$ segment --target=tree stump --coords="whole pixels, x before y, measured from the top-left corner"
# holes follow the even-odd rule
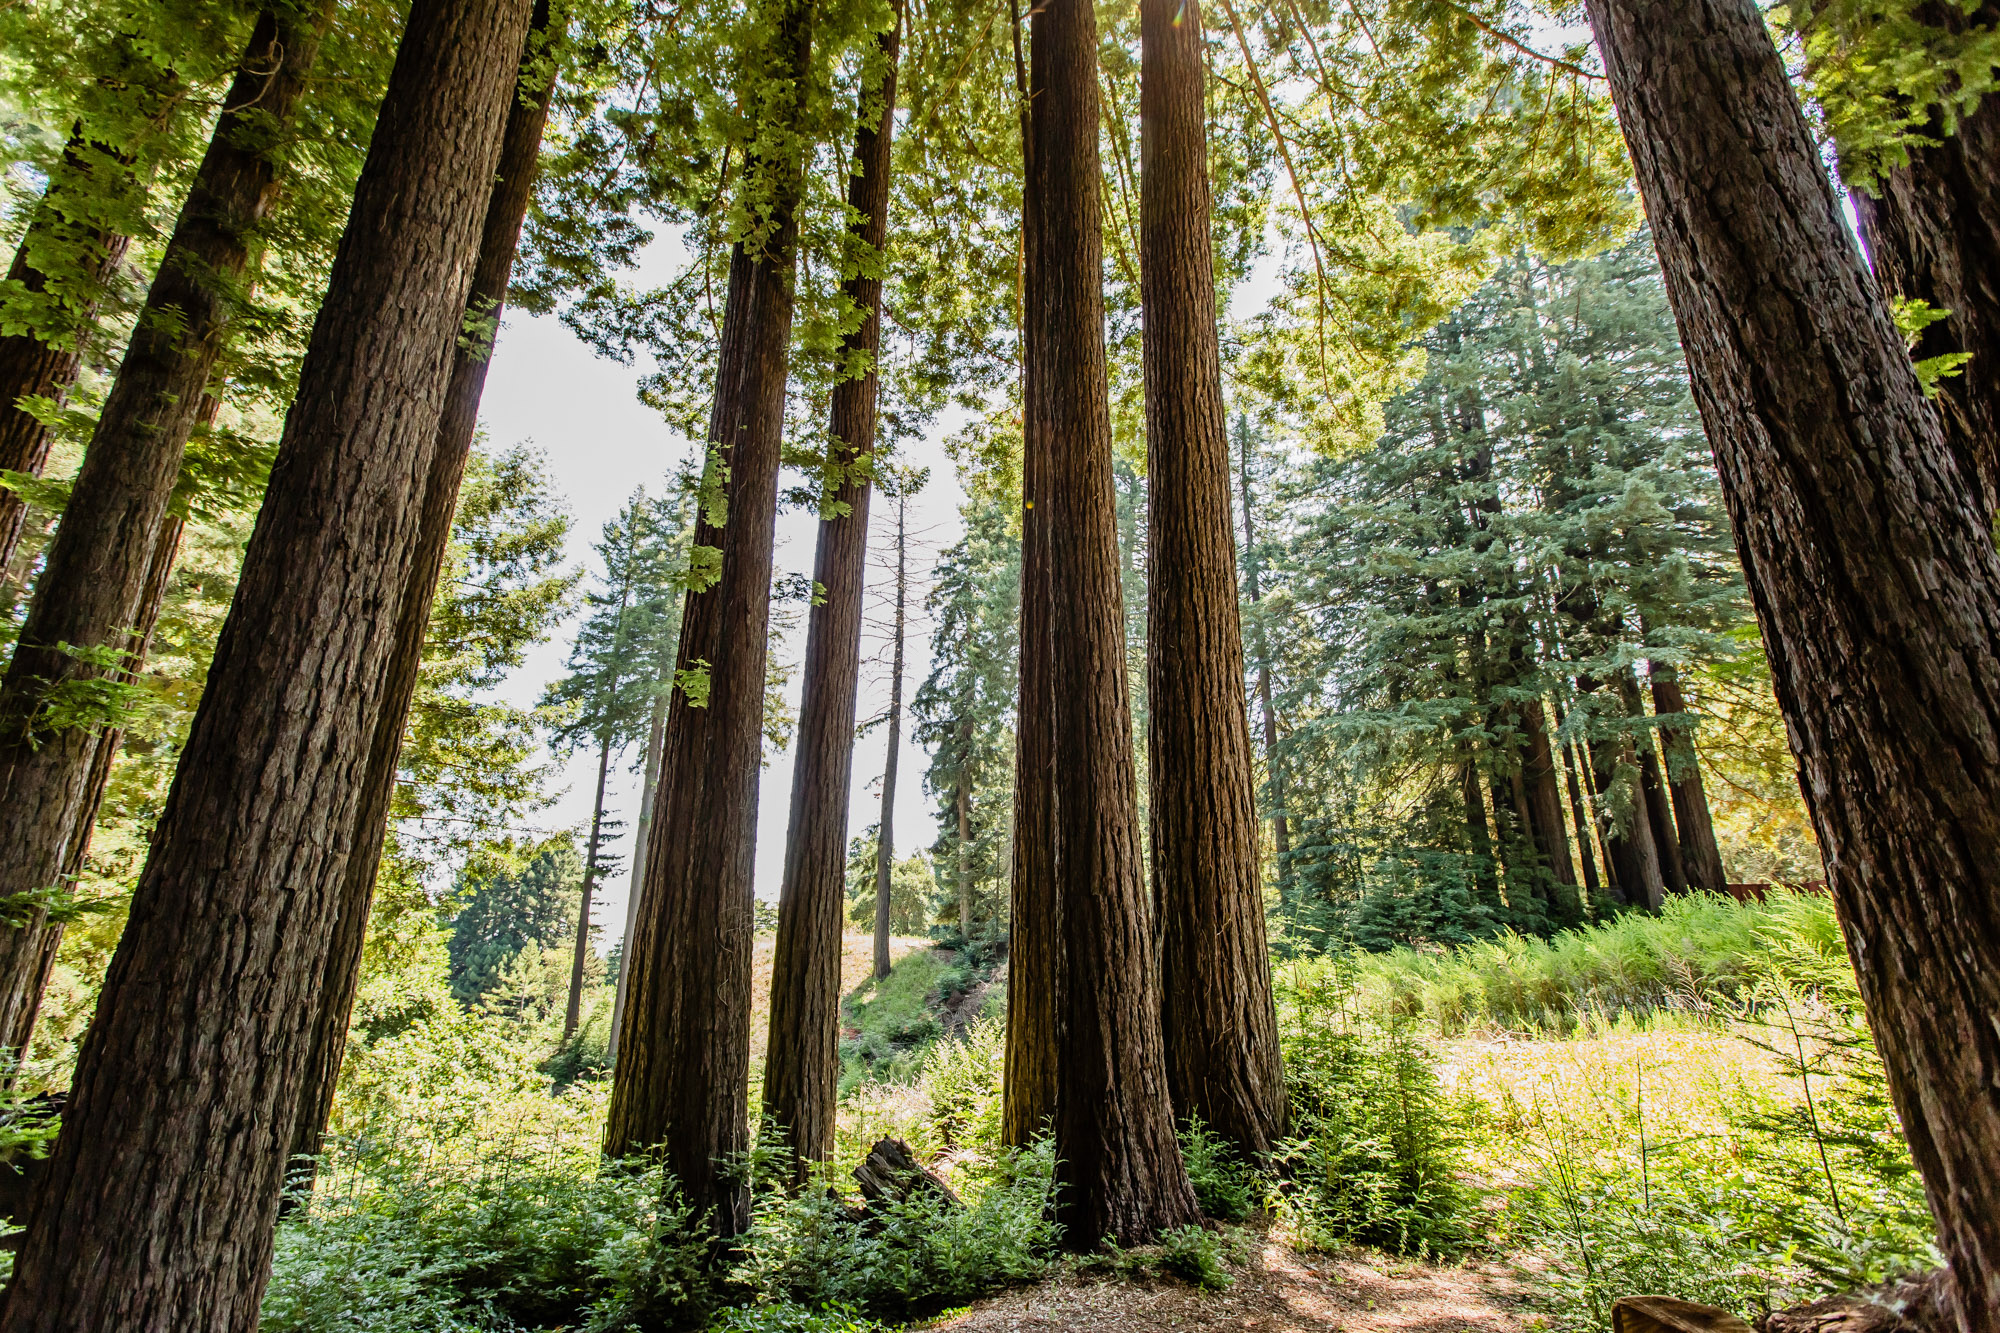
[[[917,1160],[904,1142],[885,1136],[874,1145],[867,1156],[852,1172],[865,1198],[871,1205],[902,1201],[926,1192],[954,1208],[962,1203],[944,1180]]]
[[[1621,1298],[1614,1303],[1612,1313],[1613,1333],[1751,1333],[1750,1327],[1739,1317],[1717,1308],[1666,1296],[1639,1295]]]

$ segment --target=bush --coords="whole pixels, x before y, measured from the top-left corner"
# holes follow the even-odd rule
[[[1259,1182],[1256,1172],[1238,1159],[1230,1145],[1208,1131],[1199,1118],[1191,1116],[1181,1129],[1179,1139],[1188,1176],[1201,1209],[1206,1216],[1222,1221],[1242,1221],[1256,1208]]]
[[[891,1333],[889,1326],[864,1317],[846,1307],[823,1307],[816,1309],[787,1302],[743,1307],[722,1312],[708,1326],[707,1333]]]
[[[1159,1264],[1162,1270],[1207,1291],[1222,1291],[1232,1285],[1235,1279],[1226,1266],[1224,1240],[1215,1233],[1199,1226],[1189,1225],[1161,1234]]]
[[[1005,1047],[1005,1020],[985,1019],[968,1028],[962,1041],[940,1043],[930,1049],[918,1081],[929,1100],[932,1130],[945,1148],[962,1150],[980,1145],[996,1146],[1000,1138]]]
[[[472,1170],[433,1174],[404,1158],[378,1162],[368,1177],[314,1199],[288,1217],[278,1231],[274,1271],[260,1326],[271,1333],[497,1333],[562,1326],[588,1331],[684,1327],[714,1304],[706,1266],[708,1241],[655,1166],[593,1170],[575,1161],[489,1158]]]
[[[1401,1254],[1438,1256],[1458,1253],[1470,1243],[1479,1196],[1464,1178],[1471,1107],[1445,1093],[1433,1057],[1404,1023],[1384,1028],[1354,1021],[1348,1008],[1352,993],[1336,974],[1321,972],[1312,984],[1289,986],[1280,1024],[1295,1133],[1275,1153],[1283,1184],[1277,1212],[1301,1244],[1315,1247],[1352,1240]]]
[[[1054,1149],[1045,1141],[1030,1149],[1002,1154],[992,1168],[959,1182],[967,1202],[960,1208],[922,1191],[901,1202],[858,1213],[825,1190],[808,1190],[795,1197],[776,1192],[760,1199],[752,1230],[741,1242],[745,1258],[735,1277],[744,1284],[808,1306],[846,1306],[884,1317],[943,1307],[1000,1287],[1040,1276],[1053,1253],[1057,1233],[1050,1217],[1054,1180]]]

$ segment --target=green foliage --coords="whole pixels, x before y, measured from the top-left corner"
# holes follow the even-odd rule
[[[716,1297],[706,1264],[708,1240],[658,1167],[589,1164],[504,1156],[437,1172],[394,1155],[378,1163],[351,1191],[317,1194],[282,1223],[261,1326],[276,1333],[504,1333],[560,1326],[592,1331],[682,1327],[712,1306]]]
[[[945,1031],[934,1001],[940,984],[951,971],[952,962],[935,949],[917,949],[897,960],[886,978],[869,980],[843,1000],[842,1084],[849,1087],[863,1080],[913,1081],[929,1044]]]
[[[707,1327],[707,1333],[890,1333],[891,1327],[860,1315],[850,1308],[836,1306],[810,1307],[789,1302],[761,1304],[722,1311]]]
[[[931,1048],[924,1062],[919,1080],[928,1102],[931,1125],[939,1142],[947,1149],[963,1149],[999,1143],[1002,1122],[1005,1045],[1005,1020],[997,1016],[980,1020],[964,1031],[959,1040],[939,1042]]]
[[[1260,1182],[1255,1171],[1237,1157],[1231,1146],[1208,1130],[1198,1117],[1190,1116],[1179,1131],[1179,1143],[1189,1179],[1204,1216],[1221,1221],[1242,1221],[1251,1215],[1259,1201]]]
[[[881,1316],[904,1316],[949,1305],[1004,1285],[1034,1278],[1046,1270],[1057,1238],[1051,1215],[1055,1165],[1052,1145],[1045,1140],[1033,1147],[999,1154],[990,1164],[962,1174],[958,1182],[965,1206],[954,1206],[925,1190],[858,1216],[822,1190],[768,1196],[759,1203],[753,1228],[742,1244],[745,1258],[736,1275],[756,1289],[778,1293],[805,1305],[844,1304]]]
[[[919,935],[925,932],[937,907],[938,887],[929,857],[919,851],[895,863],[891,870],[890,895],[890,931],[896,935]],[[877,881],[879,824],[873,824],[851,839],[846,874],[847,920],[862,931],[873,931],[877,906]]]
[[[1348,986],[1336,975],[1318,974],[1307,980],[1291,978],[1281,1010],[1281,1031],[1292,1111],[1292,1137],[1273,1154],[1284,1183],[1276,1198],[1276,1213],[1301,1243],[1320,1248],[1351,1241],[1423,1257],[1456,1255],[1473,1241],[1479,1196],[1465,1178],[1471,1111],[1466,1102],[1443,1089],[1436,1060],[1405,1023],[1383,1027],[1353,1022]]]
[[[1159,1264],[1162,1270],[1206,1291],[1219,1292],[1233,1285],[1235,1280],[1227,1266],[1228,1245],[1226,1241],[1216,1233],[1200,1226],[1188,1225],[1165,1232],[1159,1238]]]
[[[565,833],[540,845],[507,852],[495,848],[461,877],[457,909],[450,919],[450,956],[453,993],[465,1002],[473,1001],[499,986],[504,970],[525,951],[560,950],[571,941],[575,931],[582,863],[571,835]]]

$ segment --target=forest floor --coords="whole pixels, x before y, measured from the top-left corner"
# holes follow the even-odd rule
[[[1495,1266],[1435,1267],[1357,1249],[1341,1255],[1299,1253],[1267,1234],[1256,1235],[1247,1263],[1233,1267],[1234,1284],[1222,1292],[1208,1292],[1172,1278],[1125,1276],[1099,1268],[1066,1264],[1046,1281],[986,1299],[918,1327],[955,1333],[1025,1333],[1042,1330],[1077,1330],[1081,1333],[1141,1333],[1145,1330],[1173,1330],[1177,1333],[1299,1333],[1338,1330],[1342,1333],[1521,1333],[1525,1312],[1525,1291],[1508,1270]]]

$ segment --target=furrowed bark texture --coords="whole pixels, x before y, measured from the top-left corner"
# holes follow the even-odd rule
[[[1920,333],[1914,355],[1920,358],[1966,352],[1972,356],[1957,375],[1941,381],[1937,400],[1945,440],[1966,479],[1976,480],[1984,512],[1990,516],[2000,504],[2000,102],[1990,94],[1950,132],[1936,113],[1921,131],[1934,145],[1911,149],[1909,164],[1889,171],[1875,187],[1851,192],[1859,229],[1879,282],[1887,293],[1920,300],[1950,315]],[[1968,13],[1956,3],[1919,4],[1915,14],[1923,23],[1950,31],[2000,26],[2000,4],[1981,4]]]
[[[459,491],[470,454],[490,359],[461,347],[454,355],[423,491],[417,545],[396,613],[393,653],[371,736],[350,854],[343,875],[334,930],[318,992],[291,1151],[293,1172],[309,1174],[324,1145],[357,989],[363,950],[396,783],[396,775],[433,606],[449,544]],[[497,168],[488,197],[467,306],[490,311],[497,329],[529,200],[553,90],[553,81],[516,91],[508,110]],[[530,20],[530,44],[547,28],[547,0],[537,0]]]
[[[46,463],[50,442],[45,426],[18,405],[22,397],[45,397],[61,403],[80,370],[84,339],[96,319],[97,303],[91,300],[73,312],[73,327],[57,342],[46,342],[28,333],[0,336],[0,469],[38,477]],[[36,267],[31,255],[52,230],[75,225],[56,217],[60,199],[45,197],[10,265],[7,279],[38,295],[47,291],[48,277]],[[26,516],[26,503],[13,492],[0,485],[0,610],[14,605],[7,587]],[[96,287],[109,288],[130,247],[128,237],[94,228],[85,236],[102,254],[94,275]]]
[[[621,936],[621,961],[615,988],[613,1012],[608,1041],[608,1053],[614,1061],[622,1031],[628,991],[629,967],[625,965],[629,955],[643,894],[644,874],[651,832],[651,812],[657,788],[667,706],[667,693],[656,695],[652,712],[639,812],[634,838],[633,865],[624,930]],[[662,675],[672,670],[668,662]]]
[[[1662,725],[1661,741],[1684,872],[1691,886],[1721,893],[1727,880],[1714,830],[1694,743],[1692,721]],[[1686,714],[1687,708],[1674,668],[1655,662],[1650,679],[1656,717],[1666,718]]]
[[[1856,252],[1761,16],[1750,0],[1588,0],[1591,18],[1652,223],[1699,405],[1711,442],[1838,911],[1904,1130],[1924,1181],[1966,1333],[2000,1327],[2000,935],[2000,566],[1977,481],[1963,473],[1921,391],[1881,293]]]
[[[1521,757],[1528,822],[1536,844],[1548,864],[1551,880],[1548,908],[1550,920],[1559,930],[1582,923],[1582,902],[1578,892],[1547,723],[1547,712],[1538,698],[1519,705],[1518,719],[1525,740]]]
[[[89,781],[105,722],[48,717],[51,703],[139,663],[88,661],[73,650],[129,650],[133,629],[144,618],[144,595],[188,439],[194,431],[235,303],[233,291],[249,261],[252,230],[276,196],[279,166],[260,117],[286,123],[304,89],[331,6],[318,3],[303,14],[275,7],[261,14],[228,95],[228,106],[249,109],[224,112],[187,198],[95,431],[35,589],[14,655],[0,684],[0,896],[55,887],[89,830],[83,811],[95,804]],[[40,960],[61,928],[39,907],[25,928],[0,928],[0,1046],[24,1048],[39,1001]]]
[[[835,385],[828,426],[843,469],[832,497],[834,512],[822,517],[817,537],[814,578],[825,594],[810,612],[784,872],[781,884],[764,1086],[764,1112],[782,1129],[800,1164],[828,1159],[833,1150],[837,1104],[840,959],[842,950],[849,795],[855,730],[871,481],[879,387],[876,359],[880,347],[881,280],[856,272],[842,287],[861,315],[861,324],[845,338],[845,350],[868,357],[865,374]],[[853,234],[878,255],[886,244],[901,6],[896,4],[897,24],[878,38],[885,65],[878,118],[868,124],[864,97],[847,194]]]
[[[1052,1126],[1056,1100],[1056,1055],[1062,1000],[1060,905],[1055,891],[1051,721],[1054,655],[1048,551],[1053,514],[1049,501],[1048,432],[1041,400],[1043,339],[1028,333],[1038,325],[1046,298],[1041,284],[1040,229],[1034,199],[1024,194],[1022,257],[1022,376],[1023,454],[1022,571],[1014,808],[1012,812],[1007,1024],[1003,1079],[1003,1143],[1021,1147]],[[1025,168],[1032,184],[1037,158],[1023,40],[1023,20],[1017,3],[1014,10],[1015,57]]]
[[[632,973],[608,1116],[606,1150],[616,1155],[659,1145],[685,1196],[722,1236],[739,1233],[748,1222],[748,1194],[722,1174],[718,1160],[746,1147],[754,861],[778,473],[792,308],[800,166],[780,163],[770,238],[754,253],[740,242],[733,253],[710,437],[713,483],[726,505],[726,525],[718,528],[703,511],[693,542],[722,551],[717,583],[686,598],[677,662],[677,680],[706,673],[706,706],[694,707],[685,688],[676,688],[670,704],[641,912],[627,965]],[[794,0],[779,17],[777,60],[802,84],[811,48],[813,6]]]
[[[5,1333],[254,1330],[268,1273],[279,1191],[369,748],[367,720],[380,711],[399,605],[416,547],[422,494],[499,151],[514,63],[530,17],[526,0],[420,0],[412,9],[232,606],[167,804],[81,1053],[60,1139],[33,1201],[0,1318]]]
[[[1037,222],[1040,305],[1026,332],[1036,342],[1049,530],[1045,541],[1053,662],[1051,698],[1054,870],[1060,917],[1063,979],[1056,1074],[1055,1148],[1061,1165],[1057,1212],[1069,1244],[1094,1249],[1106,1236],[1133,1245],[1198,1216],[1174,1135],[1138,822],[1104,342],[1095,15],[1090,0],[1047,0],[1032,18],[1033,168],[1028,184]]]
[[[1148,669],[1154,895],[1160,911],[1162,1027],[1175,1114],[1199,1119],[1251,1157],[1263,1158],[1284,1131],[1286,1106],[1265,927],[1235,559],[1229,448],[1221,383],[1211,239],[1201,24],[1198,0],[1145,0],[1141,7],[1142,270],[1150,525]]]

